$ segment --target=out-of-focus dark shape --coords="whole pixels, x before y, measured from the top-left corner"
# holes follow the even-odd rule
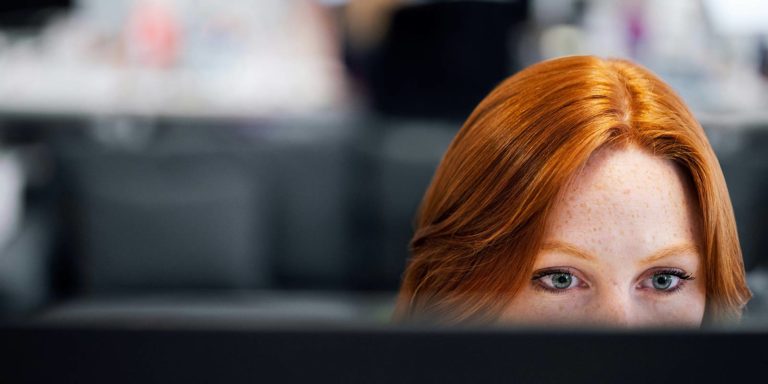
[[[755,175],[768,175],[768,131],[765,126],[717,127],[721,129],[728,129],[727,133],[705,125],[708,129],[711,141],[716,152],[725,177],[737,222],[737,226],[744,259],[747,270],[758,268],[768,268],[768,239],[765,235],[765,228],[768,228],[768,177],[755,177]]]
[[[38,28],[44,25],[52,16],[70,10],[73,6],[76,0],[5,0],[0,3],[0,29],[7,28],[13,29],[20,28]]]
[[[768,79],[768,43],[765,39],[761,39],[759,46],[759,71],[763,78]]]
[[[514,33],[527,16],[527,1],[495,2],[461,2],[441,2],[402,7],[395,10],[380,46],[371,52],[369,85],[373,107],[379,112],[404,117],[461,119],[467,116],[477,103],[501,80],[518,69],[520,64],[516,62],[516,50],[519,36]]]
[[[70,219],[80,224],[76,230],[79,256],[76,266],[85,292],[100,293],[209,289],[240,289],[266,287],[269,276],[266,263],[268,237],[264,229],[268,217],[264,190],[266,186],[253,177],[248,157],[226,148],[204,147],[187,147],[162,140],[140,150],[125,150],[105,148],[94,145],[69,145],[61,156],[61,166],[78,210]]]

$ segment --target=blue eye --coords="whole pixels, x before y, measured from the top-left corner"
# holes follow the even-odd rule
[[[641,285],[642,288],[652,289],[660,293],[669,293],[674,292],[683,287],[686,280],[692,280],[695,278],[681,270],[673,269],[667,269],[654,272],[650,277],[644,279]]]
[[[652,277],[652,284],[655,289],[660,290],[667,290],[671,287],[676,287],[679,283],[680,278],[679,277],[667,274],[657,274]]]
[[[582,285],[581,281],[577,276],[566,270],[550,270],[540,272],[534,275],[532,279],[536,287],[544,289],[551,292],[562,292]]]
[[[571,286],[573,280],[573,276],[569,274],[563,273],[558,273],[550,275],[551,279],[551,283],[554,288],[561,289],[565,289]]]

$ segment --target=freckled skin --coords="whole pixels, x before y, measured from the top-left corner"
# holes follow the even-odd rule
[[[571,180],[554,206],[545,236],[545,243],[554,241],[571,244],[592,255],[592,260],[585,260],[562,250],[543,249],[537,256],[534,271],[555,267],[573,269],[575,277],[586,284],[553,293],[536,288],[537,282],[529,283],[513,298],[500,319],[504,323],[555,324],[594,324],[614,326],[700,326],[704,313],[706,284],[701,254],[695,250],[681,251],[650,263],[639,264],[642,260],[663,248],[686,243],[701,247],[700,220],[697,214],[693,188],[687,183],[683,173],[673,162],[656,157],[636,147],[598,150]],[[666,294],[653,288],[651,277],[660,268],[682,270],[693,276],[694,280],[680,281],[682,289]]]

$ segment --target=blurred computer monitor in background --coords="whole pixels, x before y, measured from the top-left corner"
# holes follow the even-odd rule
[[[34,28],[40,28],[52,17],[65,12],[70,11],[75,4],[77,0],[32,0],[28,1],[20,0],[9,0],[0,2],[0,29],[9,28],[23,28],[27,29]]]

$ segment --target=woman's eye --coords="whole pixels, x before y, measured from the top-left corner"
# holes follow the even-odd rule
[[[554,288],[561,289],[565,289],[571,286],[573,278],[573,276],[569,274],[559,273],[560,274],[555,274],[551,276],[551,282]]]
[[[652,277],[652,284],[654,289],[661,290],[668,290],[675,287],[679,284],[679,277],[673,275],[667,274],[657,274]]]
[[[693,280],[692,276],[687,274],[682,271],[678,271],[659,271],[644,280],[641,285],[642,288],[646,288],[661,292],[672,292],[682,287],[684,280]]]
[[[547,289],[555,291],[564,290],[580,285],[580,279],[568,272],[552,272],[544,275],[540,275],[536,280]]]

